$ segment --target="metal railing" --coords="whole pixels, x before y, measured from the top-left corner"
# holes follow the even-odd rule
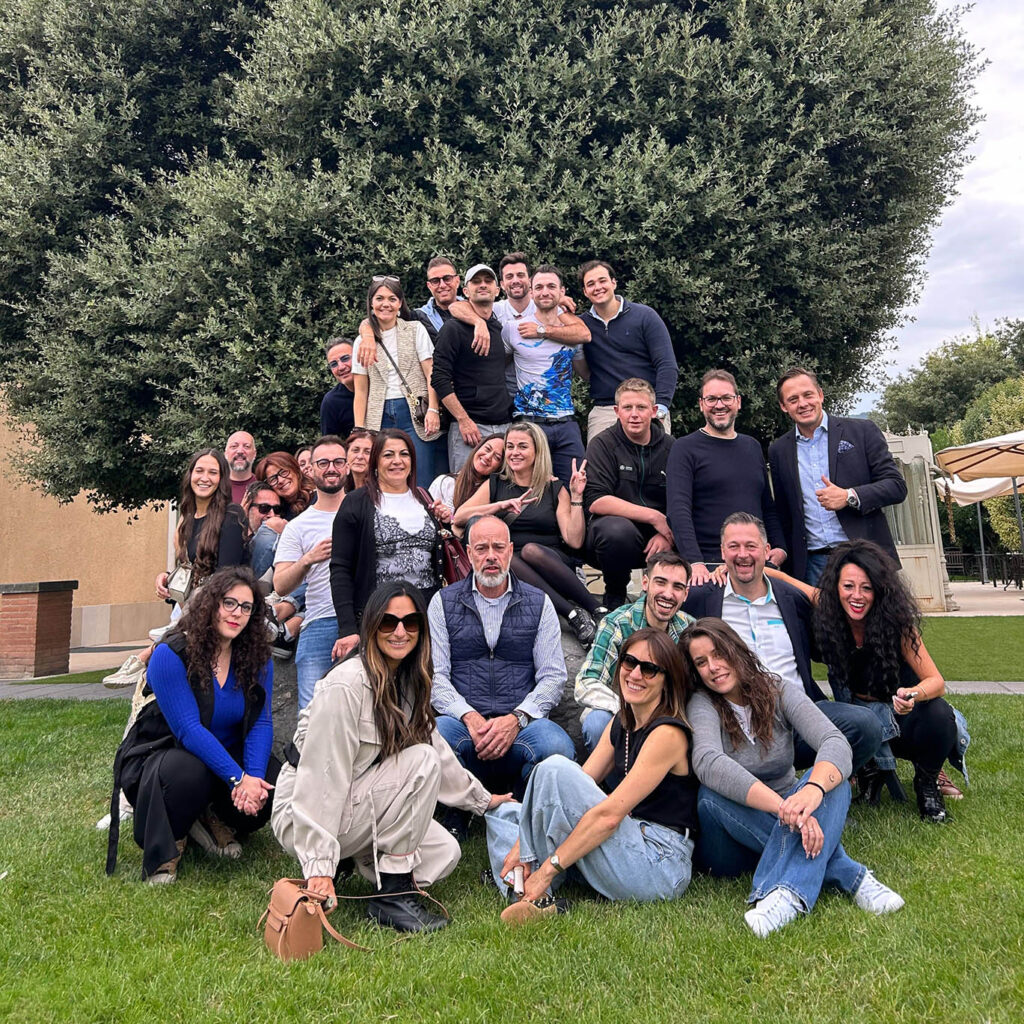
[[[948,575],[951,580],[976,580],[983,583],[990,583],[995,587],[1001,585],[1005,591],[1012,585],[1024,590],[1024,555],[1014,553],[1006,554],[986,552],[984,556],[977,554],[946,550],[944,554]]]

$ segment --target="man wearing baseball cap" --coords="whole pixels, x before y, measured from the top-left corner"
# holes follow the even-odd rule
[[[454,317],[443,324],[436,339],[431,384],[454,420],[449,430],[448,447],[450,472],[457,473],[482,437],[492,433],[503,434],[511,419],[511,401],[505,382],[506,357],[501,334],[503,327],[493,315],[493,306],[499,290],[497,276],[492,268],[484,264],[475,264],[464,275],[464,294],[475,311],[486,323],[489,336],[487,352],[478,352],[479,345],[474,346],[474,327]]]

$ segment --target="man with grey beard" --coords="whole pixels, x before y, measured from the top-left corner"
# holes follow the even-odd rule
[[[513,548],[507,525],[492,515],[470,521],[465,543],[474,574],[439,591],[431,601],[428,613],[434,668],[432,703],[437,713],[437,728],[466,769],[478,777],[492,793],[511,789],[520,800],[534,764],[555,753],[574,759],[573,740],[547,716],[560,701],[567,676],[557,616],[549,598],[542,591],[517,579],[510,571]],[[450,827],[461,838],[465,833],[466,819]]]

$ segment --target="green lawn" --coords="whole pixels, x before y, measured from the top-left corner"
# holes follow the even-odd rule
[[[101,682],[104,677],[111,673],[114,669],[101,669],[87,672],[72,673],[56,676],[27,680],[25,681],[34,685],[41,684],[62,684],[66,683],[79,684],[89,684]]]
[[[499,897],[476,881],[484,860],[481,838],[471,839],[457,873],[436,888],[454,918],[449,929],[368,955],[331,945],[311,962],[282,966],[264,950],[256,924],[272,879],[297,870],[266,830],[250,842],[240,863],[215,862],[189,849],[175,886],[157,890],[138,883],[140,855],[129,834],[122,837],[120,867],[112,880],[102,875],[106,836],[91,827],[107,804],[111,756],[123,730],[124,702],[0,701],[0,746],[4,753],[0,827],[0,979],[0,1020],[16,1022],[163,1022],[478,1021],[741,1022],[1017,1022],[1024,1004],[1024,870],[1019,831],[1024,817],[1024,768],[1019,757],[1024,701],[1010,696],[957,697],[970,722],[972,786],[948,827],[926,826],[906,807],[854,808],[846,835],[846,847],[907,899],[906,909],[883,919],[869,916],[839,894],[825,894],[812,914],[764,942],[753,937],[741,919],[748,883],[697,879],[681,902],[651,906],[581,903],[566,917],[512,933],[498,923]],[[360,923],[358,903],[336,912],[335,925],[364,943],[382,945],[392,937]]]
[[[926,617],[922,629],[924,642],[946,680],[967,681],[1024,681],[1024,616]],[[827,676],[824,666],[814,662],[813,671],[815,679],[824,680]]]

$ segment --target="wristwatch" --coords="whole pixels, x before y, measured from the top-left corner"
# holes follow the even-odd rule
[[[547,327],[543,324],[538,324],[537,331],[538,335],[542,337],[546,336],[547,332]]]
[[[519,724],[521,730],[526,728],[530,722],[530,716],[521,710],[517,710],[513,712]]]
[[[549,859],[552,866],[555,870],[556,874],[564,873],[565,869],[561,864],[559,859],[557,853],[552,853]]]
[[[847,506],[857,509],[860,509],[860,500],[853,488],[849,488],[847,491],[847,497],[846,502]]]

